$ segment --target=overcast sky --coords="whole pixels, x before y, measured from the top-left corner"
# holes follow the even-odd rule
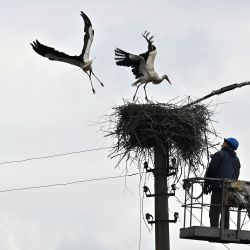
[[[135,80],[129,68],[116,67],[114,60],[114,49],[118,47],[133,53],[141,53],[146,51],[147,45],[141,34],[146,29],[153,34],[158,53],[155,63],[155,68],[160,75],[167,74],[173,85],[163,83],[157,86],[148,85],[147,90],[150,99],[160,102],[166,102],[177,97],[181,99],[190,96],[194,99],[226,85],[250,80],[249,62],[250,54],[250,2],[246,0],[212,0],[208,1],[200,0],[175,1],[165,0],[154,1],[130,0],[98,0],[44,0],[40,1],[22,0],[0,0],[0,28],[1,32],[0,47],[0,134],[0,162],[10,161],[112,146],[112,140],[105,139],[98,123],[104,115],[111,112],[113,106],[123,104],[123,99],[131,101],[135,90],[130,84]],[[154,249],[154,230],[150,233],[142,220],[140,224],[139,176],[122,178],[55,187],[0,193],[0,249],[5,250],[111,250],[139,249],[140,235],[141,231],[141,249],[148,250]],[[109,149],[38,160],[0,165],[0,190],[60,183],[125,174],[125,162],[115,169],[116,160],[108,159]],[[249,128],[250,86],[214,97],[213,102],[219,105],[213,118],[217,121],[214,125],[221,138],[232,136],[238,138],[240,145],[238,152],[242,165],[240,179],[250,180],[249,165],[250,157],[248,144],[250,140]],[[82,49],[84,24],[79,11],[84,11],[91,19],[95,33],[91,54],[96,75],[104,82],[104,89],[94,80],[96,95],[92,94],[87,75],[76,67],[62,63],[50,61],[38,55],[32,50],[30,43],[36,39],[43,43],[73,55],[79,55]],[[171,249],[226,249],[224,245],[179,239],[179,230],[183,224],[182,215],[178,224],[171,224]],[[170,217],[175,211],[182,213],[181,205],[171,198],[170,203]],[[154,213],[153,199],[144,199],[144,212]],[[227,245],[232,249],[249,249],[249,246]],[[139,89],[138,96],[144,101],[143,89]],[[137,172],[137,166],[131,166],[129,173]],[[182,189],[177,194],[182,198]]]

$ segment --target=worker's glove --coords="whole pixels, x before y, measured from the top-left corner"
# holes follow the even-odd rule
[[[191,183],[187,180],[184,180],[183,186],[182,186],[184,190],[188,191],[191,187]]]
[[[211,188],[209,184],[210,183],[205,182],[203,188],[203,193],[206,195],[210,193],[211,192]]]

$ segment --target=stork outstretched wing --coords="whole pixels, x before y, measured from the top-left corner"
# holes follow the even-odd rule
[[[89,55],[94,36],[94,30],[92,29],[92,25],[90,20],[86,14],[82,12],[81,11],[81,15],[83,19],[85,24],[84,31],[85,32],[84,37],[84,42],[82,51],[80,55],[78,56],[72,56],[67,54],[63,52],[58,51],[52,47],[50,47],[40,43],[38,40],[34,41],[31,45],[35,52],[36,52],[40,55],[46,57],[51,60],[59,61],[75,65],[81,67],[85,64],[83,63],[88,63],[89,61]]]
[[[151,32],[145,31],[142,35],[148,43],[148,51],[139,55],[140,56],[144,58],[146,64],[146,68],[150,71],[154,71],[154,61],[157,54],[157,52],[156,48],[153,44],[153,40],[154,36],[153,35],[149,37],[150,33]]]
[[[51,60],[59,61],[71,64],[78,66],[80,66],[81,63],[80,58],[79,56],[71,56],[63,52],[57,51],[57,50],[53,48],[42,44],[37,40],[32,43],[31,44],[32,47],[34,51],[40,55],[45,57]]]
[[[135,76],[136,79],[142,76],[146,76],[148,74],[147,71],[145,61],[143,57],[141,56],[140,56],[126,52],[125,51],[118,48],[116,48],[115,51],[115,56],[116,64],[120,66],[123,66],[132,67],[132,71]]]
[[[85,25],[84,32],[85,32],[84,39],[84,43],[81,55],[80,56],[84,62],[89,61],[89,56],[90,50],[94,37],[94,30],[93,30],[91,22],[87,15],[83,12],[81,10],[81,15],[84,21]]]

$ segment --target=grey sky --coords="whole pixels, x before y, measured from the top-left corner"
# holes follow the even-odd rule
[[[0,0],[0,28],[1,32],[0,47],[0,113],[1,119],[0,162],[108,146],[112,145],[112,141],[104,138],[98,127],[93,125],[100,120],[103,115],[111,112],[112,107],[123,103],[123,99],[131,100],[135,90],[131,85],[134,79],[130,69],[116,66],[114,60],[114,49],[118,47],[133,53],[141,53],[146,51],[147,45],[141,35],[144,30],[150,31],[155,37],[154,41],[158,51],[155,67],[159,74],[167,74],[172,82],[171,86],[164,83],[158,86],[148,85],[148,96],[156,101],[166,102],[175,97],[183,98],[189,95],[193,98],[200,97],[225,85],[250,80],[249,66],[250,50],[250,18],[249,14],[250,2],[242,0],[235,1],[231,0],[146,1],[88,0],[84,1],[48,0],[39,1],[23,0]],[[119,250],[132,249],[139,249],[140,219],[139,176],[126,179],[118,179],[78,184],[69,186],[16,192],[0,193],[0,250],[46,250],[115,249]],[[108,159],[109,150],[103,150],[55,158],[20,163],[1,165],[0,190],[29,186],[42,185],[125,174],[125,163],[115,169],[116,161]],[[245,87],[214,98],[214,104],[220,103],[214,118],[217,122],[215,126],[221,137],[234,136],[241,142],[238,154],[242,163],[240,179],[250,180],[248,168],[250,157],[248,150],[249,134],[249,125],[250,87]],[[94,58],[94,68],[97,75],[105,84],[104,89],[94,80],[96,95],[92,94],[87,75],[75,67],[57,62],[52,62],[34,53],[29,43],[36,39],[43,43],[73,55],[81,53],[84,24],[80,16],[80,11],[84,11],[91,19],[96,34],[90,55]],[[178,236],[182,221],[171,226],[171,245],[173,249],[226,249],[223,245],[204,242],[179,240]],[[154,248],[154,233],[149,233],[142,221],[142,249],[149,250]],[[144,211],[153,213],[153,200],[144,199]],[[182,212],[181,205],[172,198],[170,217],[174,211]],[[230,249],[248,249],[249,246],[230,245]],[[129,173],[137,172],[136,166],[130,166]],[[142,88],[138,93],[142,101],[144,97]]]

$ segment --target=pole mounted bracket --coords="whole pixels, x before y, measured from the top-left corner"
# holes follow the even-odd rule
[[[161,193],[156,194],[152,194],[150,190],[147,186],[143,186],[143,192],[145,193],[146,197],[150,197],[161,196],[175,196],[176,185],[174,184],[172,184],[171,187],[171,189],[172,187],[171,192]]]
[[[145,217],[148,223],[149,224],[151,225],[156,223],[159,222],[165,222],[172,223],[176,223],[179,217],[179,213],[177,212],[175,212],[174,215],[174,219],[170,220],[162,219],[154,220],[154,218],[151,214],[147,213],[146,212]]]
[[[171,173],[169,170],[165,169],[152,169],[151,173],[152,171],[155,177],[156,176],[164,176],[168,177],[176,174],[176,173],[175,171],[171,171]]]
[[[170,163],[169,169],[176,171],[178,170],[177,159],[176,158],[172,158],[171,161],[171,165]]]
[[[165,169],[167,170],[153,169],[148,166],[148,162],[144,162],[144,168],[148,174],[150,172],[154,174],[154,176],[161,176],[161,175],[169,177],[169,176],[176,175],[176,171],[177,169],[176,164],[176,160],[172,160],[174,159],[171,160],[175,163],[172,163],[172,166],[168,169],[170,170]],[[168,171],[171,170],[173,171]]]
[[[145,161],[144,164],[144,168],[146,171],[147,172],[152,172],[155,170],[153,169],[148,166],[148,162]]]

